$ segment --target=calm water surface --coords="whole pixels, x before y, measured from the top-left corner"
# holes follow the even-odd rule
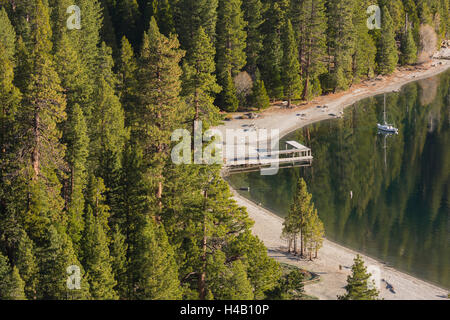
[[[320,216],[324,222],[327,238],[386,262],[396,268],[450,289],[450,219],[449,215],[450,207],[450,70],[439,76],[407,85],[398,93],[387,94],[387,120],[401,130],[397,136],[385,136],[377,133],[377,123],[383,121],[383,95],[364,100],[347,109],[342,119],[325,121],[301,129],[287,136],[284,140],[294,139],[312,148],[314,159],[313,167],[284,169],[274,176],[263,176],[258,172],[232,175],[227,179],[235,188],[250,187],[250,192],[241,193],[283,217],[287,215],[297,179],[302,176],[307,182]]]

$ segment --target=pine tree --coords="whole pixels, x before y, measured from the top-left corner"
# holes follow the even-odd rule
[[[38,268],[36,259],[35,254],[35,247],[33,242],[21,228],[20,237],[15,256],[14,262],[17,267],[21,277],[25,283],[24,290],[27,298],[32,299],[36,299],[36,289],[38,273]]]
[[[357,255],[355,259],[352,268],[352,275],[347,277],[347,285],[345,288],[347,292],[344,296],[338,296],[338,300],[377,300],[379,293],[374,287],[373,289],[374,284],[371,285],[369,284],[370,274],[368,273],[361,256]]]
[[[331,60],[329,64],[329,74],[331,82],[330,86],[333,91],[346,90],[352,81],[352,58],[354,51],[354,28],[352,19],[353,15],[353,0],[339,0],[335,1],[329,2],[328,11],[328,49]]]
[[[218,98],[218,103],[221,108],[225,111],[230,112],[234,112],[238,110],[239,104],[239,100],[237,96],[237,93],[235,85],[231,75],[228,71],[225,74],[219,75],[219,82],[222,87],[222,91]]]
[[[304,80],[304,84],[303,99],[308,99],[314,95],[321,95],[321,89],[318,77],[322,74],[326,72],[325,64],[327,52],[326,40],[327,18],[325,10],[325,0],[291,0],[291,20],[298,39],[299,57],[301,64],[302,76]]]
[[[375,71],[375,61],[377,49],[374,41],[367,27],[367,15],[366,10],[369,5],[368,1],[364,0],[357,0],[354,10],[353,17],[353,22],[355,29],[355,39],[353,61],[353,81],[356,82],[364,78],[373,76]]]
[[[8,299],[13,300],[26,300],[24,289],[25,287],[25,283],[21,278],[18,270],[16,266],[14,266],[11,271],[10,278],[11,289],[8,295]]]
[[[107,203],[110,207],[112,211],[117,211],[114,200],[117,196],[115,190],[117,186],[123,148],[125,143],[128,138],[128,132],[125,128],[125,115],[119,98],[116,94],[115,89],[117,86],[117,79],[112,70],[114,63],[111,55],[113,51],[103,42],[99,52],[98,71],[95,94],[96,96],[96,108],[93,110],[92,117],[88,122],[90,129],[90,148],[89,152],[90,162],[90,169],[97,177],[101,177],[106,187],[106,193]]]
[[[232,76],[236,76],[246,64],[246,56],[245,52],[246,44],[246,35],[245,30],[246,24],[241,8],[242,0],[233,0],[229,1],[219,0],[217,28],[217,69],[219,75],[225,72],[231,72]]]
[[[170,245],[166,234],[162,225],[157,226],[155,222],[147,217],[141,230],[137,235],[137,241],[133,249],[135,254],[130,263],[130,267],[133,272],[132,277],[133,291],[132,298],[143,300],[174,300],[180,298],[180,292],[177,266],[175,262],[173,250]]]
[[[284,233],[290,235],[294,242],[294,253],[297,254],[297,237],[300,233],[300,255],[303,256],[305,249],[305,240],[307,236],[307,232],[308,222],[311,227],[311,218],[314,214],[314,204],[311,203],[312,195],[308,192],[306,183],[302,177],[298,182],[295,196],[290,208],[289,214],[284,223]]]
[[[112,18],[116,33],[116,38],[121,39],[125,37],[130,40],[133,45],[137,46],[140,40],[139,37],[142,31],[138,24],[144,24],[144,21],[141,21],[141,16],[138,4],[136,0],[116,0],[114,3],[110,5],[113,13]]]
[[[39,275],[37,289],[37,299],[55,299],[59,300],[70,299],[85,299],[89,297],[88,287],[80,264],[76,257],[69,237],[62,231],[58,232],[52,224],[47,230],[45,238],[42,239],[42,246],[37,249],[37,257],[39,269]],[[71,266],[79,267],[81,280],[80,278],[81,289],[70,290],[67,286],[67,280],[69,276],[66,269]]]
[[[214,100],[213,96],[219,92],[221,88],[217,85],[216,78],[214,74],[215,70],[214,55],[215,57],[215,50],[210,40],[201,26],[193,39],[192,49],[185,58],[183,68],[183,95],[187,97],[187,103],[195,121],[202,121],[205,129],[212,125],[217,124],[220,117],[218,108],[214,104]]]
[[[124,36],[121,43],[120,60],[118,68],[120,100],[122,104],[125,114],[125,126],[128,127],[132,126],[136,121],[139,115],[136,113],[137,95],[138,86],[137,79],[137,64],[132,47],[125,36]]]
[[[67,152],[66,157],[69,168],[69,176],[66,187],[67,191],[66,199],[67,203],[66,206],[68,213],[68,232],[76,249],[79,249],[82,231],[84,227],[83,216],[83,211],[85,207],[84,191],[87,185],[87,163],[89,143],[89,138],[87,132],[87,127],[83,113],[79,105],[75,104],[69,112],[68,119],[66,126],[66,134],[65,138],[67,142]]]
[[[276,285],[281,276],[281,268],[278,263],[267,255],[267,250],[262,241],[255,236],[252,235],[250,231],[243,232],[233,241],[232,241],[227,249],[227,256],[235,258],[239,257],[245,266],[248,279],[250,281],[255,299],[259,300],[265,298],[265,292],[273,289]]]
[[[1,157],[0,162],[0,168],[6,166],[7,157],[7,153],[9,154],[14,146],[14,131],[15,125],[14,121],[17,116],[17,111],[21,98],[21,94],[17,87],[15,87],[13,83],[14,77],[14,72],[12,60],[8,59],[5,49],[2,42],[0,42],[0,153]]]
[[[118,296],[114,289],[117,283],[114,278],[112,268],[112,261],[108,246],[108,240],[102,225],[98,218],[93,216],[92,209],[88,207],[85,218],[85,222],[86,226],[83,239],[83,264],[85,268],[87,281],[89,282],[90,292],[93,299],[100,300],[110,300],[117,299]]]
[[[118,225],[116,224],[112,231],[113,232],[110,247],[110,253],[112,260],[111,264],[113,273],[116,280],[118,284],[113,288],[118,294],[120,298],[125,299],[128,295],[128,290],[127,267],[127,251],[128,247],[126,243],[126,238],[121,232]]]
[[[251,75],[255,75],[257,68],[260,54],[263,48],[263,37],[260,28],[263,23],[263,6],[260,0],[247,0],[243,1],[242,8],[243,8],[245,21],[247,21],[247,25],[245,29],[247,36],[246,48],[247,64],[246,68],[250,73]]]
[[[176,15],[175,13],[176,28],[182,48],[188,52],[190,52],[194,42],[194,37],[201,26],[208,36],[212,44],[215,45],[216,35],[217,14],[218,0],[199,0],[195,1],[189,0],[179,0],[176,5]]]
[[[394,72],[398,62],[398,56],[394,30],[392,18],[390,16],[389,12],[386,7],[382,7],[382,23],[381,36],[379,41],[378,50],[378,73],[385,75],[390,74]]]
[[[219,300],[252,300],[254,297],[251,284],[247,277],[244,264],[239,260],[233,261],[230,267],[226,267],[226,257],[224,253],[219,251],[213,255],[208,257],[208,271],[209,277],[208,286],[214,299]]]
[[[288,103],[287,107],[290,108],[291,106],[292,99],[296,99],[300,97],[302,89],[302,84],[300,74],[300,65],[298,59],[297,45],[295,39],[293,28],[289,19],[285,25],[284,24],[283,39],[282,77],[285,96],[287,99]]]
[[[273,99],[280,99],[283,95],[283,88],[281,76],[282,67],[281,66],[283,54],[281,36],[283,28],[284,14],[278,3],[274,1],[266,12],[264,24],[262,26],[263,33],[265,34],[263,45],[265,49],[262,53],[261,60],[261,74],[269,95]]]
[[[260,77],[259,74],[259,70],[257,70],[256,75],[257,73],[257,76],[252,89],[252,93],[250,99],[250,105],[254,107],[258,108],[258,110],[262,110],[266,109],[270,107],[270,99],[267,93],[264,82]]]
[[[224,110],[233,112],[237,110],[238,100],[236,94],[236,90],[233,77],[237,75],[246,64],[246,56],[245,52],[246,42],[246,34],[244,29],[246,25],[241,8],[242,0],[219,0],[217,28],[217,67],[218,81],[222,89],[218,99],[220,107]]]
[[[3,46],[5,51],[2,55],[3,58],[13,62],[16,49],[15,50],[16,40],[16,33],[9,19],[5,8],[0,8],[0,30],[2,30],[0,37],[0,42]]]
[[[1,253],[3,252],[0,252],[0,297],[2,300],[8,298],[10,293],[11,289],[10,277],[11,269],[8,258]]]
[[[400,63],[403,65],[416,63],[417,59],[417,47],[413,37],[413,34],[411,28],[407,28],[406,32],[403,34],[401,44],[401,50]]]
[[[159,32],[156,20],[152,18],[148,32],[144,34],[140,60],[138,80],[140,84],[139,91],[139,112],[140,116],[137,125],[132,129],[137,140],[141,145],[146,155],[148,170],[148,177],[152,177],[151,184],[155,191],[157,201],[160,208],[163,191],[163,166],[168,156],[167,150],[171,143],[171,135],[185,112],[185,107],[180,98],[181,86],[180,78],[182,73],[179,63],[184,54],[179,48],[179,42],[175,36],[167,38]]]
[[[23,135],[23,151],[27,158],[28,174],[31,180],[30,191],[29,212],[27,216],[27,225],[36,237],[43,232],[43,226],[49,222],[63,219],[60,214],[63,208],[63,201],[60,195],[60,183],[57,176],[57,171],[63,169],[65,165],[64,158],[64,146],[60,143],[61,133],[58,126],[66,117],[66,101],[62,91],[58,75],[55,71],[51,54],[52,48],[51,38],[52,34],[49,22],[48,8],[43,4],[42,0],[37,0],[33,20],[33,32],[34,46],[31,54],[33,58],[32,71],[25,94],[23,107],[20,115],[21,131]]]

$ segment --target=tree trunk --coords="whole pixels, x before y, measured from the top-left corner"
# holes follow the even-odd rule
[[[40,172],[40,156],[39,152],[40,138],[39,128],[40,124],[40,116],[38,111],[37,110],[35,111],[33,128],[34,140],[34,147],[32,153],[32,165],[34,172],[33,180],[37,180],[38,177]]]
[[[203,210],[204,212],[203,229],[202,250],[202,271],[199,278],[199,299],[201,300],[205,300],[206,296],[206,264],[207,242],[207,233],[206,218],[207,220],[206,211],[206,200],[208,196],[206,189],[204,192],[204,206]]]

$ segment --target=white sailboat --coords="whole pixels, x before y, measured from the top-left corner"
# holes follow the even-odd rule
[[[391,124],[388,124],[386,121],[386,95],[384,95],[384,124],[377,124],[378,128],[379,131],[390,134],[398,134],[399,132],[400,131]]]

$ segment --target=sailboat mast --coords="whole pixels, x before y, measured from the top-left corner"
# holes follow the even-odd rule
[[[384,94],[384,124],[386,124],[386,94]]]

